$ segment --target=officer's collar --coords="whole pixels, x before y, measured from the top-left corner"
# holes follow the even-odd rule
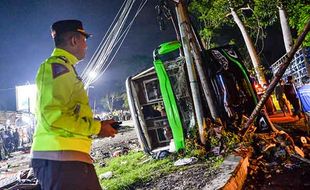
[[[74,55],[63,49],[57,48],[56,47],[53,51],[51,56],[64,56],[68,59],[70,64],[74,65],[75,64],[79,61]]]

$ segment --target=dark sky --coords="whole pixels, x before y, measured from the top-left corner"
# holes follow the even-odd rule
[[[122,4],[124,0],[11,0],[1,0],[0,7],[0,34],[1,38],[0,49],[0,110],[15,110],[15,86],[34,82],[37,70],[39,66],[51,53],[54,47],[50,32],[50,27],[52,23],[58,20],[69,19],[78,19],[82,21],[85,29],[94,35],[88,42],[88,53],[84,61],[80,62],[76,67],[80,74],[95,51]],[[152,52],[159,44],[177,39],[171,24],[167,24],[167,29],[164,31],[160,31],[156,18],[156,12],[155,7],[159,0],[148,0],[147,4],[138,16],[124,42],[116,57],[109,68],[105,73],[94,85],[95,87],[90,90],[90,98],[92,102],[96,98],[98,101],[106,92],[117,91],[124,91],[124,82],[127,77],[152,66]],[[285,53],[279,24],[277,24],[267,32],[267,37],[265,40],[263,61],[270,65]],[[229,29],[226,36],[219,36],[220,40],[219,45],[223,45],[229,42],[236,34],[241,39],[237,42],[237,46],[244,46],[240,31],[236,28],[233,30]],[[136,5],[140,3],[141,0],[137,0]]]
[[[0,95],[1,101],[5,101],[7,93],[12,94],[12,89],[17,85],[25,85],[27,82],[34,83],[36,73],[40,63],[48,57],[53,49],[53,42],[50,35],[50,27],[53,22],[64,19],[78,19],[82,21],[85,29],[95,36],[88,41],[88,51],[87,58],[77,66],[80,73],[97,47],[98,45],[122,4],[123,0],[91,0],[87,1],[83,0],[1,0],[0,7],[0,34],[1,38],[0,49]],[[160,43],[168,41],[175,40],[175,33],[170,25],[166,31],[160,31],[156,19],[156,15],[155,6],[158,0],[150,0],[137,18],[115,59],[105,74],[95,85],[96,92],[101,94],[117,76],[126,78],[124,70],[130,70],[132,74],[139,71],[131,67],[133,61],[140,57],[150,62],[145,65],[152,66],[152,52]]]

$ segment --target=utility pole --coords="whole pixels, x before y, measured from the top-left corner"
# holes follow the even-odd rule
[[[183,0],[178,0],[176,6],[176,10],[179,27],[180,32],[181,36],[182,45],[186,61],[187,70],[192,94],[199,131],[200,137],[202,144],[206,143],[204,132],[204,122],[202,104],[201,99],[199,95],[199,90],[195,67],[196,66],[199,78],[201,82],[203,92],[206,98],[208,105],[211,114],[214,119],[218,118],[218,114],[214,103],[215,101],[210,92],[211,88],[207,79],[207,75],[204,71],[202,65],[201,51],[196,40],[195,35],[190,24],[189,18],[186,9],[184,5]]]
[[[96,98],[94,98],[93,111],[94,116],[96,113]]]
[[[90,85],[88,86],[87,87],[87,91],[86,89],[87,93],[87,96],[89,96],[89,90],[90,88],[94,88],[94,86]]]
[[[30,109],[30,97],[28,95],[27,100],[27,110],[30,115],[31,110]]]

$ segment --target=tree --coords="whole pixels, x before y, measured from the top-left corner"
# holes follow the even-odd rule
[[[283,0],[283,5],[286,7],[289,19],[289,23],[291,27],[297,31],[297,33],[300,33],[303,29],[303,28],[310,19],[310,6],[309,1],[305,0]],[[310,46],[310,35],[308,34],[305,39],[303,43],[304,46]]]
[[[287,52],[288,52],[291,47],[293,43],[293,40],[291,32],[291,28],[297,31],[299,34],[307,22],[310,18],[310,5],[304,0],[278,0],[274,1],[266,0],[253,0],[255,6],[254,11],[255,15],[259,18],[261,24],[265,27],[272,25],[275,22],[279,20],[281,25],[285,47]],[[310,36],[308,35],[303,43],[305,47],[310,45]]]
[[[260,84],[267,83],[264,75],[259,57],[256,50],[252,39],[246,28],[245,23],[247,15],[243,11],[247,8],[246,5],[247,5],[244,1],[236,0],[194,0],[190,5],[190,9],[199,19],[203,24],[204,22],[205,27],[200,33],[207,42],[207,43],[211,44],[209,41],[211,40],[214,29],[219,29],[226,25],[231,25],[236,24],[240,30],[242,34],[245,43],[249,54],[257,77]],[[230,16],[232,16],[232,20]]]
[[[122,106],[123,108],[128,110],[129,108],[129,106],[127,94],[125,91],[121,96],[123,101],[123,105]]]
[[[280,23],[281,25],[283,37],[285,48],[287,53],[288,53],[293,45],[293,41],[291,31],[289,25],[288,17],[287,16],[287,12],[282,3],[281,1],[278,6],[279,12]]]
[[[114,106],[115,101],[116,101],[121,98],[121,94],[118,92],[114,92],[106,94],[102,99],[101,97],[100,104],[111,113],[113,112]]]

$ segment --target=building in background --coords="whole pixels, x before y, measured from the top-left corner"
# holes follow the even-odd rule
[[[302,82],[301,79],[305,76],[310,76],[310,47],[305,47],[300,49],[296,52],[296,53],[291,63],[285,72],[282,78],[286,81],[286,79],[288,75],[292,75],[295,81],[297,87],[298,87],[302,86]],[[271,68],[274,75],[278,70],[281,64],[283,63],[285,55],[276,62],[272,65],[271,64]]]

